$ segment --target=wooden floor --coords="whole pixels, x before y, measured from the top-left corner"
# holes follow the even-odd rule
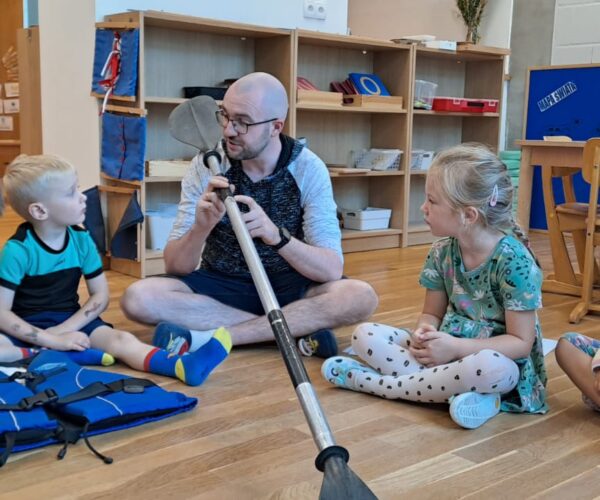
[[[168,499],[203,498],[210,499],[317,498],[323,476],[312,466],[317,451],[277,349],[263,348],[236,349],[200,388],[190,388],[172,379],[149,376],[164,387],[198,397],[201,403],[194,411],[160,422],[92,438],[95,447],[115,460],[113,465],[104,465],[81,443],[71,447],[64,461],[56,461],[57,446],[15,455],[0,472],[0,497],[5,498],[137,498]],[[550,412],[543,416],[501,414],[478,430],[461,430],[450,420],[446,407],[435,407],[384,400],[335,388],[320,378],[320,360],[303,358],[338,442],[351,451],[351,466],[381,499],[411,498],[593,498],[600,495],[600,417],[581,404],[580,394],[549,355],[547,359]],[[372,283],[381,299],[374,321],[412,327],[419,313],[424,294],[416,280],[428,247],[415,247],[346,255],[346,274]],[[540,314],[544,335],[554,339],[573,328],[566,319],[576,299],[555,295],[544,295],[545,307]],[[108,271],[113,300],[103,318],[149,341],[151,329],[125,320],[118,307],[119,296],[134,279]],[[585,317],[576,330],[600,337],[600,317]],[[16,224],[16,218],[10,214],[0,221],[0,236],[3,243]],[[534,246],[545,265],[548,261],[548,246],[543,235],[535,235]],[[337,331],[342,349],[349,345],[350,327]],[[119,364],[116,370],[134,373]]]

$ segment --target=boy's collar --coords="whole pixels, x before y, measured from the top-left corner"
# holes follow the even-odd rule
[[[67,247],[69,243],[70,239],[68,228],[65,228],[64,232],[62,245],[60,249],[56,249],[52,247],[45,242],[40,235],[40,231],[36,227],[34,223],[30,222],[25,222],[28,226],[35,241],[45,250],[50,253],[58,254],[64,251]],[[57,240],[61,239],[58,236]]]

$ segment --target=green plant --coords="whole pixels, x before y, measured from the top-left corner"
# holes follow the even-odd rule
[[[467,28],[467,33],[466,42],[476,43],[480,40],[479,27],[487,0],[457,0],[456,2],[459,11]]]

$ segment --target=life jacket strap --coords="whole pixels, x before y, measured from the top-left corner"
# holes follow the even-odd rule
[[[12,451],[16,441],[16,432],[5,432],[4,435],[5,445],[3,453],[0,456],[0,466],[3,466],[6,462],[8,458]]]
[[[48,388],[43,391],[35,394],[31,396],[25,397],[16,403],[10,404],[0,404],[0,411],[31,411],[34,407],[38,407],[53,403],[59,400],[58,395],[54,389]]]
[[[58,399],[55,403],[57,405],[63,405],[72,403],[102,395],[119,392],[124,392],[132,394],[143,393],[146,387],[156,386],[156,384],[150,380],[135,378],[125,378],[110,383],[96,382],[87,386],[80,390],[67,396]]]

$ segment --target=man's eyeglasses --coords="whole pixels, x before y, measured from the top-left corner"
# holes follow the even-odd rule
[[[248,123],[238,120],[232,120],[223,109],[220,109],[215,112],[216,119],[219,125],[225,128],[231,122],[234,129],[238,134],[242,135],[247,133],[249,127],[262,124],[268,123],[276,120],[279,118],[273,118],[271,119],[253,123]]]

